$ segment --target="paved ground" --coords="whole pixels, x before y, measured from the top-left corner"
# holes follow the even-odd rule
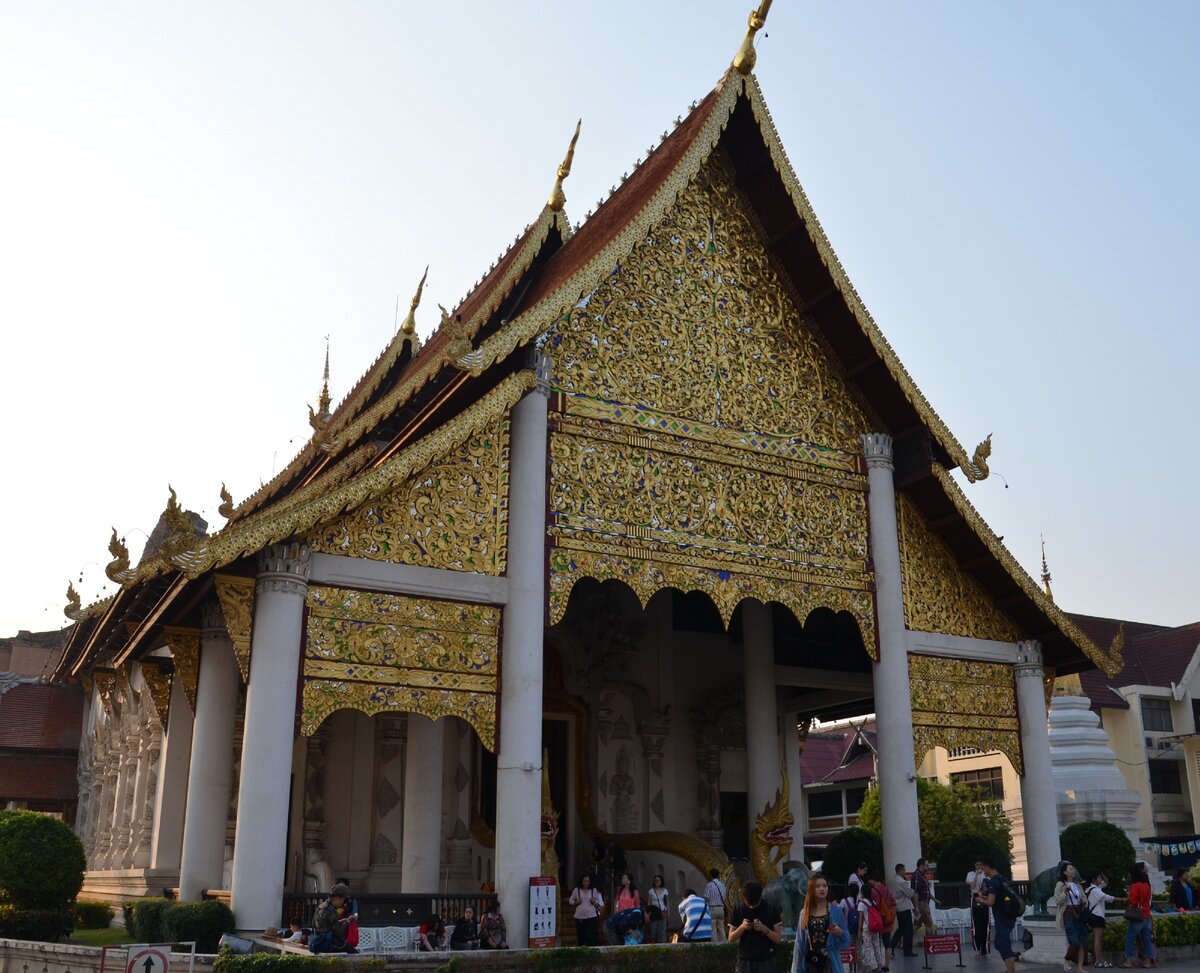
[[[1006,968],[997,953],[982,957],[968,951],[962,958],[963,968],[957,966],[957,956],[929,956],[929,970],[933,973],[1001,973]],[[892,973],[922,973],[926,970],[924,957],[919,955],[911,960],[897,955],[891,966]],[[1039,964],[1017,960],[1017,973],[1064,973],[1062,964]],[[1196,959],[1163,960],[1157,968],[1180,973],[1196,973],[1198,966]],[[1089,965],[1084,968],[1086,973],[1093,973],[1095,966]],[[1119,965],[1114,965],[1113,970],[1120,969]]]

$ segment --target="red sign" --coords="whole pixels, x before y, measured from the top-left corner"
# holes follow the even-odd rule
[[[550,876],[538,876],[529,878],[529,949],[554,948],[557,944],[557,878]]]
[[[960,953],[961,947],[958,935],[952,934],[943,934],[939,935],[927,934],[924,939],[924,952],[928,955],[943,955]]]
[[[841,958],[843,965],[851,968],[855,966],[857,962],[856,948],[852,946],[841,951]]]

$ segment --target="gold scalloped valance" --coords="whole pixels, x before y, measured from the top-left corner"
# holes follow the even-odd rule
[[[938,746],[948,749],[971,747],[984,751],[1000,751],[1006,755],[1018,774],[1023,774],[1023,761],[1013,668],[1010,664],[917,655],[908,657],[915,757],[918,767],[928,749]]]
[[[330,714],[340,709],[354,709],[370,715],[386,712],[414,712],[432,719],[456,715],[472,726],[487,749],[494,750],[498,685],[500,608],[489,606],[313,585],[308,588],[301,731],[310,736]]]

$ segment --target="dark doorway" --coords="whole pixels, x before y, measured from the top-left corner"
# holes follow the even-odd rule
[[[747,794],[743,792],[728,792],[722,791],[720,795],[723,849],[730,859],[749,859],[749,831]]]
[[[559,888],[566,888],[569,863],[567,859],[568,837],[568,820],[570,773],[570,729],[568,721],[563,719],[544,719],[542,723],[542,741],[549,772],[550,794],[554,809],[559,815],[557,836],[555,842],[555,849],[559,863]]]

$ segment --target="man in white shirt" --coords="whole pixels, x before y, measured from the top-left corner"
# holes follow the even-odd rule
[[[977,859],[973,868],[966,876],[966,882],[972,900],[971,912],[974,949],[977,954],[984,955],[988,954],[988,930],[990,918],[990,911],[988,907],[979,902],[978,895],[982,893],[987,877],[982,864]]]
[[[712,942],[727,942],[727,931],[725,923],[725,904],[727,892],[726,886],[719,878],[720,873],[718,869],[714,868],[709,870],[709,881],[706,885],[704,895],[709,904],[712,922]]]
[[[912,957],[916,955],[913,951],[913,912],[916,901],[916,894],[906,877],[906,870],[904,864],[896,864],[894,874],[890,877],[888,883],[896,902],[897,930],[893,938],[893,950],[898,944],[902,946],[903,956]]]

